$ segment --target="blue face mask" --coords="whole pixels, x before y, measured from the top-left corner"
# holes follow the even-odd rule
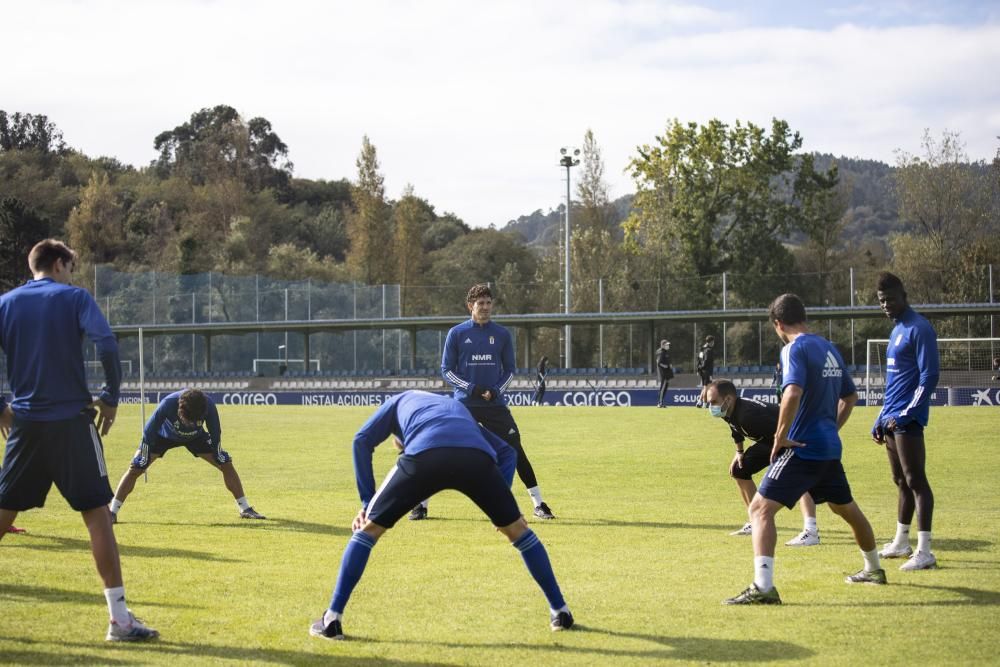
[[[711,416],[716,418],[720,418],[724,416],[725,412],[724,408],[720,405],[709,405],[709,411]]]

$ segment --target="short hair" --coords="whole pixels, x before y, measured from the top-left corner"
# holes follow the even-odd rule
[[[900,278],[894,274],[889,272],[881,272],[877,279],[876,290],[881,292],[896,290],[905,291],[903,284]]]
[[[668,345],[670,344],[669,340],[665,339],[664,339],[660,341],[660,345],[663,346],[664,344]]]
[[[721,396],[737,396],[738,393],[734,384],[731,380],[725,379],[717,379],[709,383],[708,387],[714,387]]]
[[[467,295],[466,302],[470,304],[476,302],[479,298],[486,297],[493,299],[493,294],[488,284],[476,284],[470,288]]]
[[[204,421],[207,410],[207,398],[201,390],[197,389],[187,389],[180,394],[178,408],[178,414],[184,421],[191,422]]]
[[[715,340],[713,335],[707,335],[705,338],[705,342],[708,343],[714,343]]]
[[[50,271],[58,259],[66,263],[77,260],[77,254],[63,242],[55,239],[45,239],[34,245],[28,256],[29,269],[34,273]]]
[[[772,323],[779,322],[785,325],[795,325],[805,323],[807,318],[804,304],[799,296],[791,293],[786,293],[777,297],[769,306],[769,319]]]

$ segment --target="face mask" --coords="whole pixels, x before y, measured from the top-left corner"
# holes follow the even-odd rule
[[[711,416],[716,418],[720,418],[724,416],[725,412],[723,406],[719,405],[709,405],[709,411]]]

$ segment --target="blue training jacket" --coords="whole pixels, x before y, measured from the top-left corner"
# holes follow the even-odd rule
[[[939,358],[936,333],[932,326],[924,317],[907,307],[900,315],[892,331],[886,351],[886,369],[887,375],[883,408],[878,419],[883,425],[892,417],[901,426],[915,420],[925,427],[928,423],[930,400],[939,379]]]
[[[515,368],[515,359],[511,336],[507,329],[491,321],[481,326],[470,319],[449,330],[444,347],[441,366],[442,376],[454,389],[454,398],[469,406],[505,405],[503,396],[513,377]],[[481,390],[490,389],[493,394],[493,401],[485,401],[476,394],[477,387]]]
[[[501,439],[480,426],[464,406],[447,396],[414,390],[410,390],[394,396],[380,406],[358,431],[353,442],[353,458],[357,485],[363,508],[367,507],[376,491],[372,462],[374,448],[394,434],[404,443],[404,454],[413,455],[433,448],[450,447],[472,448],[483,451],[495,461],[508,485],[512,483],[517,460],[516,452]]]
[[[148,444],[153,444],[157,435],[172,442],[189,442],[202,436],[207,432],[204,428],[196,426],[192,427],[185,426],[180,420],[178,414],[179,397],[184,390],[180,390],[167,396],[161,401],[152,415],[147,421],[143,431],[143,440]],[[206,395],[206,413],[204,423],[210,439],[209,443],[215,446],[221,446],[221,425],[217,408],[212,400]]]
[[[50,278],[30,281],[0,297],[0,344],[6,355],[9,382],[13,396],[11,407],[18,417],[30,421],[57,421],[72,418],[93,401],[86,379],[83,355],[83,345],[85,336],[95,345],[104,370],[105,383],[98,397],[111,407],[118,404],[121,375],[118,345],[108,323],[90,294],[81,288],[56,282]],[[0,410],[6,402],[0,397]]]

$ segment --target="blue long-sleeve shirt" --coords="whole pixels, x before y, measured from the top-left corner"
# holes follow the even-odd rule
[[[154,412],[146,422],[143,432],[143,438],[146,443],[152,444],[158,436],[173,442],[189,442],[203,436],[207,433],[209,437],[209,443],[220,448],[222,434],[221,425],[217,408],[213,401],[206,396],[206,412],[203,426],[187,426],[180,421],[178,413],[179,399],[183,390],[168,395],[161,401]]]
[[[892,331],[886,351],[886,370],[887,376],[883,408],[878,419],[883,424],[893,417],[898,425],[904,425],[914,420],[926,427],[929,416],[930,399],[939,379],[939,358],[936,333],[931,324],[908,306],[900,315]]]
[[[511,336],[507,329],[491,321],[481,325],[470,319],[452,328],[446,338],[442,359],[441,370],[443,379],[454,387],[454,398],[469,406],[504,405],[503,397],[513,377],[516,366]],[[481,390],[490,389],[493,395],[493,401],[486,401],[474,393],[477,387]]]
[[[45,278],[31,281],[0,296],[0,346],[6,354],[9,383],[13,397],[11,407],[18,417],[30,421],[56,421],[72,418],[93,401],[87,384],[83,356],[83,342],[85,337],[95,345],[104,370],[105,384],[98,397],[106,404],[116,407],[118,403],[121,375],[118,345],[108,323],[90,294],[83,289]],[[4,401],[0,398],[0,410]]]
[[[433,448],[456,447],[477,449],[489,455],[497,464],[508,486],[512,483],[517,460],[516,452],[502,440],[479,425],[464,406],[448,397],[421,391],[411,390],[394,396],[380,406],[358,431],[353,442],[353,458],[357,486],[363,508],[367,507],[376,491],[372,462],[374,449],[393,434],[404,443],[404,454],[413,455]]]

